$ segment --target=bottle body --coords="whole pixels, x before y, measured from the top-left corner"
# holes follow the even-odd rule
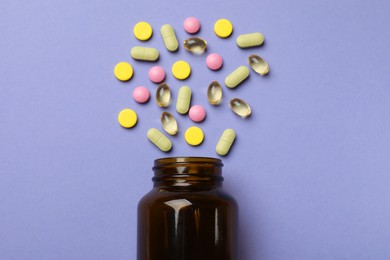
[[[178,158],[167,158],[158,160],[168,160],[168,168],[161,167],[156,175],[156,159],[155,166],[154,188],[142,198],[138,206],[138,245],[137,260],[143,260],[238,260],[237,237],[238,209],[236,202],[230,195],[223,191],[221,171],[222,164],[220,160],[211,158],[180,157]]]

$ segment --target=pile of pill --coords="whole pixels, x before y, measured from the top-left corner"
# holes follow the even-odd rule
[[[176,110],[181,115],[187,114],[192,121],[196,123],[202,122],[206,116],[206,110],[200,105],[191,105],[192,89],[187,86],[181,86],[177,95]],[[156,91],[155,100],[158,106],[164,108],[169,106],[171,97],[171,90],[168,84],[164,81],[166,76],[164,68],[160,66],[152,66],[149,70],[148,75],[149,79],[158,85]],[[156,62],[159,58],[159,51],[155,48],[136,46],[131,49],[130,54],[134,60],[141,61]],[[166,49],[170,52],[176,52],[180,46],[172,25],[166,24],[159,29]],[[171,140],[156,128],[150,128],[147,132],[147,138],[162,151],[167,152],[171,150],[172,146]],[[224,130],[216,146],[216,153],[221,156],[227,155],[236,137],[236,132],[229,128]],[[241,48],[249,48],[261,46],[264,41],[264,36],[258,32],[239,35],[236,39],[237,46]],[[240,66],[226,77],[224,83],[227,88],[235,88],[239,85],[249,76],[250,72],[247,66]],[[183,48],[194,54],[201,55],[207,50],[207,41],[199,37],[192,36],[183,41]],[[160,117],[162,129],[169,135],[174,135],[178,133],[178,125],[174,115],[164,110]],[[216,106],[220,104],[223,94],[223,89],[219,81],[212,81],[208,87],[207,94],[207,99],[210,104]],[[199,126],[191,126],[184,133],[185,141],[192,146],[197,146],[201,144],[204,138],[204,131]],[[268,63],[261,57],[252,53],[248,58],[249,67],[257,74],[266,75],[269,70]],[[133,128],[137,122],[137,115],[135,111],[129,108],[125,108],[118,114],[118,123],[125,128]],[[135,25],[133,30],[135,38],[142,42],[150,39],[153,33],[153,27],[148,22],[140,22]],[[182,81],[187,79],[191,73],[191,66],[186,61],[180,60],[173,64],[171,71],[175,78]],[[232,111],[239,116],[245,118],[251,115],[251,108],[248,103],[239,98],[232,98],[229,103]],[[114,76],[121,81],[129,81],[133,75],[133,66],[127,62],[119,62],[114,69]],[[221,38],[228,38],[232,33],[234,27],[228,19],[219,19],[214,26],[214,33]],[[218,71],[223,66],[223,58],[218,53],[212,53],[206,56],[205,64],[212,71]],[[150,91],[145,86],[139,86],[133,89],[133,99],[140,104],[146,103],[150,98]],[[196,34],[200,29],[200,21],[194,17],[188,17],[183,24],[184,30],[190,34]]]

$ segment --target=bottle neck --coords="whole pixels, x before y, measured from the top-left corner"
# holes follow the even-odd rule
[[[222,167],[223,165],[220,159],[203,157],[173,157],[169,158],[163,158],[155,160],[153,169],[154,171],[154,176],[152,179],[155,188],[162,188],[172,190],[190,190],[210,189],[220,187],[222,186],[223,179],[222,174]]]

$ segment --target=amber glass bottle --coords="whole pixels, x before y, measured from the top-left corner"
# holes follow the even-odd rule
[[[220,159],[199,157],[174,157],[155,160],[154,165],[153,189],[140,200],[138,207],[138,239],[137,260],[238,260],[237,237],[238,208],[234,198],[222,190],[222,163]]]

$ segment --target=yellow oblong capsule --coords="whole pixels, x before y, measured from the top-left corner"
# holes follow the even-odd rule
[[[191,89],[187,86],[184,86],[180,88],[179,91],[177,98],[176,107],[177,112],[181,114],[186,114],[188,111],[190,106],[192,93]]]
[[[229,88],[235,88],[249,76],[249,69],[245,66],[241,66],[239,67],[225,78],[225,85]]]
[[[262,45],[264,41],[264,37],[261,33],[257,32],[256,33],[244,34],[238,36],[236,40],[236,44],[241,48],[248,48],[252,47],[261,46]]]
[[[218,155],[223,156],[227,155],[236,137],[235,131],[232,129],[226,129],[222,134],[218,142],[216,147],[216,151]]]
[[[162,151],[167,152],[172,149],[172,144],[171,142],[162,132],[155,128],[152,128],[148,130],[147,135],[148,139],[156,146]]]
[[[172,26],[168,24],[164,24],[161,28],[160,31],[166,48],[171,52],[175,52],[178,48],[179,44],[173,28]]]
[[[159,53],[157,49],[156,48],[152,48],[146,47],[137,46],[132,48],[130,53],[133,59],[145,61],[156,61],[158,58],[159,57]]]

